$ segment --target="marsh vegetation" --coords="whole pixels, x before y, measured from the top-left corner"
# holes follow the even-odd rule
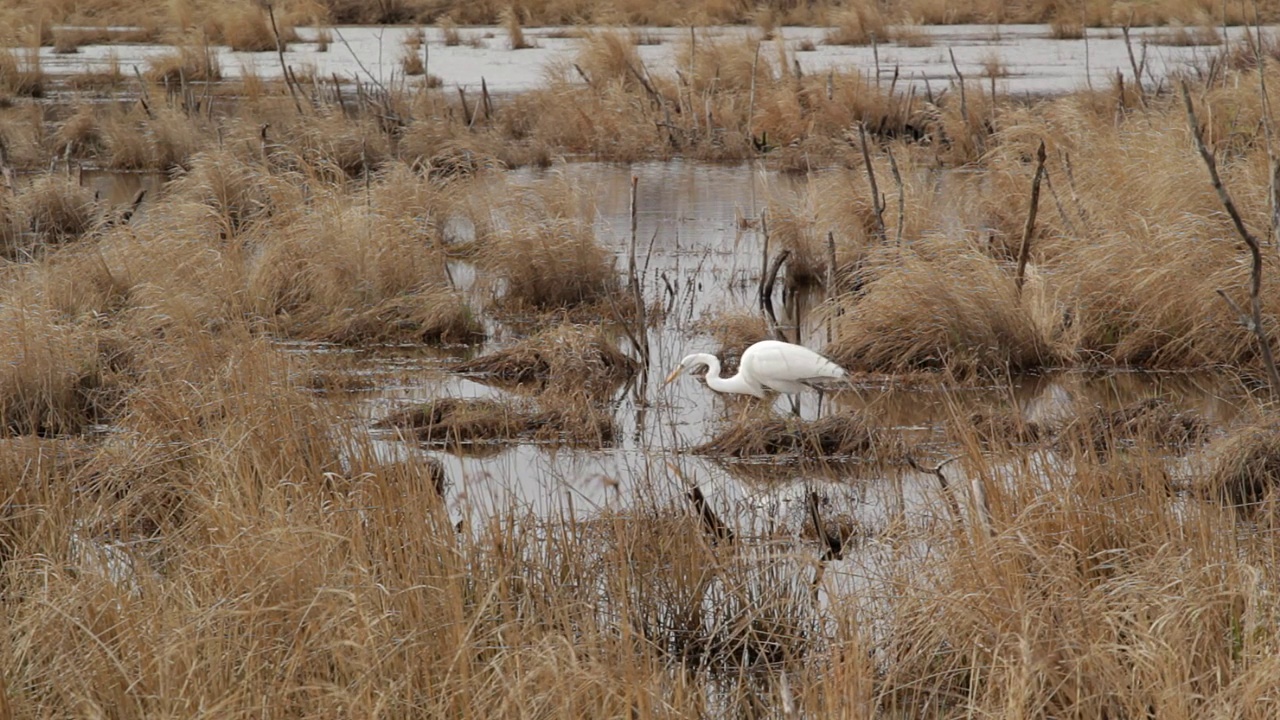
[[[1058,36],[1117,22],[1239,23],[1236,7],[1197,3],[1091,4],[1079,18],[1054,4],[596,3],[404,3],[247,4],[216,18],[184,3],[140,4],[90,16],[90,2],[40,17],[11,9],[29,40],[0,54],[0,575],[7,654],[0,677],[0,706],[19,718],[55,715],[261,717],[441,716],[1266,718],[1276,716],[1280,435],[1274,401],[1280,196],[1273,107],[1280,87],[1280,47],[1264,30],[1239,43],[1215,30],[1166,30],[1207,50],[1202,62],[1160,77],[1138,65],[1070,94],[1030,98],[1002,91],[1004,67],[919,88],[855,68],[808,75],[769,30],[791,22],[829,23],[827,42],[923,42],[922,23],[1051,20]],[[430,80],[431,45],[465,46],[476,22],[505,22],[503,54],[546,38],[520,34],[537,23],[688,21],[753,23],[741,38],[688,33],[665,68],[643,62],[644,31],[575,26],[577,53],[528,93],[471,93]],[[221,72],[213,44],[282,54],[302,23],[359,21],[437,22],[441,31],[389,51],[405,72],[395,83],[286,71],[284,79]],[[841,362],[854,382],[796,402],[714,397],[698,379],[658,384],[688,350],[718,351],[730,368],[747,345],[770,337],[806,344]],[[149,66],[76,85],[45,78],[34,46],[170,40]],[[93,34],[61,25],[108,18],[137,25]]]

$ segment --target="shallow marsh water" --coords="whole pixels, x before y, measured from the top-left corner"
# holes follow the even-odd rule
[[[887,84],[897,73],[899,86],[915,85],[923,92],[926,78],[936,92],[955,76],[951,53],[960,72],[968,79],[982,78],[991,66],[1004,68],[994,83],[998,91],[1021,95],[1063,93],[1095,83],[1105,87],[1119,72],[1129,78],[1132,74],[1128,51],[1119,28],[1090,28],[1084,40],[1054,40],[1047,25],[972,25],[968,26],[919,26],[919,33],[929,39],[925,47],[912,47],[887,41],[875,47],[824,45],[825,28],[786,27],[778,31],[789,55],[805,74],[856,69],[871,76],[877,74]],[[525,35],[536,47],[511,51],[504,29],[492,27],[461,28],[462,45],[445,46],[439,28],[423,28],[427,42],[427,69],[449,86],[479,91],[482,78],[491,93],[530,91],[543,83],[549,68],[570,61],[580,44],[580,28],[526,28]],[[302,42],[292,44],[283,59],[295,72],[329,79],[334,75],[367,83],[390,85],[403,78],[400,61],[403,39],[417,29],[402,27],[338,27],[327,52],[317,52],[315,28],[298,28]],[[54,54],[51,47],[39,50],[42,68],[53,77],[105,69],[113,56],[127,78],[146,68],[147,59],[173,51],[168,45],[87,45],[74,54]],[[1145,81],[1153,86],[1175,69],[1205,58],[1217,49],[1211,46],[1179,46],[1159,44],[1165,28],[1134,28],[1131,33],[1135,54],[1146,53]],[[642,60],[653,72],[674,70],[676,48],[688,42],[687,28],[638,28],[647,43],[636,47]],[[234,52],[218,46],[214,49],[226,77],[235,78],[249,70],[263,78],[280,77],[282,65],[274,52]],[[759,36],[759,29],[744,27],[698,28],[698,42]],[[761,61],[775,62],[778,54],[773,41],[761,46]],[[1241,28],[1227,28],[1226,37],[1233,40],[1244,36]],[[813,42],[815,50],[795,52],[802,41]]]
[[[898,466],[883,467],[858,460],[834,468],[799,467],[766,459],[726,464],[686,452],[715,433],[721,420],[740,410],[740,401],[720,397],[688,375],[663,388],[660,380],[687,352],[716,350],[714,340],[698,331],[700,321],[721,310],[757,313],[757,279],[761,269],[763,236],[739,218],[758,216],[769,195],[783,198],[799,189],[792,176],[770,173],[747,166],[720,166],[676,161],[627,166],[590,163],[570,164],[548,171],[520,171],[517,181],[535,183],[550,172],[595,189],[598,239],[616,253],[619,268],[626,266],[629,243],[629,192],[631,175],[638,177],[638,235],[647,299],[674,299],[670,311],[648,332],[653,364],[648,385],[620,387],[612,398],[620,431],[612,447],[590,450],[534,444],[480,446],[449,453],[402,441],[392,431],[372,431],[372,425],[394,409],[440,397],[497,397],[509,392],[442,369],[449,361],[510,345],[518,334],[498,324],[495,338],[479,349],[382,348],[361,351],[303,344],[286,346],[369,376],[370,388],[334,397],[347,422],[373,433],[390,458],[421,452],[440,458],[452,483],[449,503],[457,519],[516,505],[542,517],[560,514],[568,504],[585,514],[645,497],[678,502],[689,481],[699,484],[717,509],[749,534],[768,534],[778,527],[794,533],[803,523],[803,497],[815,486],[831,499],[831,511],[851,516],[864,528],[882,527],[892,514],[926,521],[945,517],[946,507],[934,479]],[[946,427],[978,408],[1015,408],[1030,421],[1055,421],[1080,400],[1112,408],[1156,394],[1221,426],[1236,415],[1234,379],[1210,375],[1066,372],[1017,378],[988,385],[954,387],[877,382],[830,394],[822,412],[864,412],[876,425],[900,436],[922,459],[942,457],[957,451],[948,445]],[[820,349],[826,339],[821,326],[802,314],[800,340]],[[801,398],[803,416],[815,417],[815,396]],[[778,414],[792,411],[782,397],[772,407]],[[811,308],[823,299],[811,293],[800,297]],[[792,317],[786,303],[779,306],[779,317]],[[619,348],[628,345],[619,331]]]

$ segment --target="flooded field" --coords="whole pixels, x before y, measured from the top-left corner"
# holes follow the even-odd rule
[[[0,581],[5,589],[0,716],[205,717],[1171,717],[1273,717],[1278,705],[1280,434],[1275,416],[1276,265],[1274,107],[1280,87],[1280,44],[1233,27],[1090,28],[1074,40],[1068,26],[883,26],[889,36],[860,46],[824,42],[870,25],[853,7],[836,27],[663,28],[524,27],[507,11],[504,27],[301,27],[281,54],[202,44],[57,44],[0,60]],[[793,396],[719,395],[695,372],[668,377],[689,353],[715,353],[732,370],[747,347],[766,338],[805,346],[848,371]],[[267,10],[244,6],[262,41]]]
[[[826,28],[780,27],[775,40],[761,42],[760,61],[776,65],[779,46],[795,54],[794,63],[804,74],[817,75],[854,68],[881,81],[924,92],[926,80],[939,91],[959,72],[969,79],[988,77],[995,67],[997,91],[1017,95],[1057,94],[1112,81],[1117,73],[1131,74],[1129,51],[1119,28],[1089,29],[1078,39],[1054,39],[1050,27],[1041,25],[918,26],[909,44],[885,38],[875,47],[825,44]],[[479,92],[482,79],[491,93],[514,93],[541,87],[550,71],[571,71],[570,63],[591,28],[531,28],[524,31],[534,47],[511,50],[503,27],[481,27],[462,29],[464,43],[446,46],[439,28],[387,27],[337,27],[325,52],[315,51],[316,28],[298,28],[300,39],[284,55],[283,62],[297,74],[328,79],[335,75],[381,86],[405,80],[400,54],[406,37],[421,32],[426,40],[425,69],[449,86]],[[1165,28],[1134,28],[1130,47],[1144,62],[1144,81],[1156,86],[1172,72],[1208,59],[1217,45],[1182,44],[1172,40],[1173,32]],[[148,60],[172,51],[164,45],[114,45],[82,46],[76,55],[56,54],[51,48],[41,51],[41,61],[51,76],[101,71],[114,62],[131,74],[134,67],[144,71]],[[651,73],[668,73],[677,69],[677,48],[689,39],[689,30],[677,28],[636,28],[644,42],[637,47],[638,56]],[[229,79],[247,72],[265,78],[280,78],[283,69],[275,52],[237,52],[214,47],[215,57]],[[711,43],[737,42],[757,36],[755,28],[697,28],[696,41]],[[1234,26],[1215,36],[1236,42],[1243,36],[1243,29]]]

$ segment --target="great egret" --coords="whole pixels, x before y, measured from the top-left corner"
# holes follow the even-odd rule
[[[712,390],[722,393],[748,394],[760,398],[766,397],[766,389],[788,394],[800,393],[809,381],[823,379],[845,380],[847,376],[843,369],[817,352],[802,346],[780,341],[766,340],[751,345],[742,354],[737,374],[728,378],[720,377],[721,363],[717,356],[706,353],[695,353],[684,357],[679,366],[666,378],[664,385],[673,381],[683,372],[703,365],[707,366],[706,383]]]

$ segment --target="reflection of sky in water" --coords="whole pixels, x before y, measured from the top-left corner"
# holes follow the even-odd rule
[[[678,499],[689,481],[698,483],[719,512],[750,534],[763,534],[781,522],[794,532],[803,521],[803,500],[809,487],[818,487],[830,501],[829,513],[850,515],[871,529],[878,528],[900,512],[929,524],[947,517],[935,480],[900,468],[877,469],[873,465],[817,471],[764,462],[731,468],[681,451],[712,437],[720,420],[740,410],[736,400],[720,397],[691,375],[660,388],[661,378],[689,351],[715,350],[712,340],[689,329],[705,314],[724,307],[754,312],[762,240],[755,230],[739,230],[737,217],[756,215],[765,203],[765,186],[776,195],[795,190],[787,176],[764,176],[744,166],[730,167],[675,162],[633,165],[574,164],[557,170],[595,190],[600,240],[618,251],[620,268],[627,248],[630,175],[639,176],[639,236],[645,249],[654,238],[645,289],[649,297],[660,297],[668,283],[678,288],[675,309],[650,333],[655,379],[646,390],[646,403],[636,404],[634,389],[620,388],[614,398],[620,433],[616,447],[593,451],[524,444],[465,454],[422,449],[395,440],[392,433],[378,434],[379,447],[392,456],[425,451],[443,460],[454,489],[449,501],[456,516],[512,505],[539,515],[558,515],[571,505],[576,514],[588,515],[601,508],[625,506],[632,498]],[[947,446],[944,428],[980,408],[1017,408],[1026,418],[1044,421],[1060,419],[1072,403],[1115,407],[1157,393],[1218,423],[1232,420],[1235,405],[1221,392],[1232,387],[1231,380],[1203,375],[1069,372],[1020,378],[1003,387],[952,387],[870,384],[828,395],[822,412],[863,412],[881,426],[901,433],[923,458],[938,458],[956,450]],[[350,420],[365,427],[399,406],[443,396],[493,398],[504,391],[439,370],[458,350],[406,349],[365,354],[342,351],[322,352],[373,375],[377,389],[351,395]],[[811,393],[801,398],[802,414],[813,418],[817,399]],[[486,353],[510,341],[505,334],[483,349]],[[961,464],[952,464],[947,472],[963,482]],[[532,181],[539,173],[522,171],[515,180]],[[777,400],[775,411],[790,412],[786,398]],[[813,333],[811,347],[820,348],[825,337]]]

